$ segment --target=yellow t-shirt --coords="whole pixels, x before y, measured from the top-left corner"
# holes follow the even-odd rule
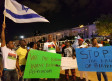
[[[27,53],[27,49],[23,49],[22,47],[19,47],[16,52],[19,57],[19,65],[26,65],[26,59],[25,58]]]

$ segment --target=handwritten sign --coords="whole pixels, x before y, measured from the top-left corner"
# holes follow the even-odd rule
[[[61,55],[60,54],[45,52],[43,51],[31,50],[28,55],[27,61],[25,69],[24,78],[59,78],[60,74],[60,70],[61,60]]]
[[[89,71],[104,72],[112,72],[112,46],[104,46],[106,47],[95,48],[97,47],[89,48],[81,48],[83,49],[77,48],[76,50],[76,54],[78,65],[78,70],[81,71]]]
[[[76,69],[77,67],[77,60],[72,58],[73,57],[63,57],[62,56],[61,63],[62,70],[71,69]]]

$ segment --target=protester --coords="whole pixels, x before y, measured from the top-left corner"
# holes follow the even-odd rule
[[[112,47],[112,39],[110,39],[109,43]]]
[[[29,47],[30,45],[30,49],[34,49],[37,50],[37,44],[33,42],[30,42]]]
[[[37,44],[33,42],[31,42],[27,45],[27,49],[26,60],[28,55],[28,54],[31,49],[37,50]]]
[[[65,48],[65,44],[64,43],[66,42],[60,42],[59,45],[60,53],[62,53],[62,50],[64,46]]]
[[[81,38],[79,39],[78,40],[78,44],[76,48],[85,48],[87,45],[88,44],[84,44],[84,40]]]
[[[48,35],[48,42],[44,43],[44,47],[43,50],[49,52],[54,53],[59,52],[59,48],[56,43],[58,41],[54,40],[53,41],[52,35]]]
[[[18,56],[19,57],[17,57],[19,61],[19,65],[22,72],[23,73],[24,73],[26,62],[26,58],[25,58],[27,53],[27,49],[26,48],[27,44],[26,44],[25,40],[20,40],[19,42],[20,46],[16,51],[16,52]],[[22,77],[18,80],[21,81],[23,80],[23,77]],[[25,81],[26,81],[26,80],[25,79]]]
[[[87,47],[91,47],[90,41],[88,40],[84,41],[87,43]]]
[[[103,41],[103,46],[110,46],[110,44],[108,40],[109,39],[107,39]]]
[[[66,42],[65,46],[62,50],[62,55],[65,57],[72,57],[74,60],[75,58],[76,57],[74,48],[71,47],[70,42]],[[76,69],[70,69],[72,74],[72,81],[76,81],[75,70]],[[67,69],[66,71],[65,69],[66,81],[69,81],[69,69]]]
[[[1,48],[3,60],[3,76],[2,73],[1,69],[0,71],[0,76],[2,76],[2,81],[18,81],[18,75],[16,70],[16,66],[19,72],[19,76],[21,77],[22,75],[19,65],[17,58],[17,55],[14,49],[14,45],[13,41],[8,41],[6,45],[5,36],[5,30],[6,26],[4,22],[3,24],[2,27],[1,40],[2,38],[1,44]],[[1,65],[0,67],[2,67]]]
[[[101,73],[102,73],[103,77],[104,77],[105,81],[109,81],[108,80],[106,73],[107,72],[101,72],[97,72],[97,77],[99,81],[101,81]],[[94,38],[90,41],[92,41],[92,47],[99,47],[97,48],[101,47],[99,46],[96,38]]]
[[[30,51],[32,49],[37,50],[37,44],[33,42],[30,42],[29,47],[30,45]],[[31,79],[31,81],[39,81],[39,79]]]
[[[65,45],[66,44],[62,43],[61,47],[62,49]]]
[[[42,50],[43,48],[41,46],[40,42],[38,40],[37,45],[37,50]]]
[[[55,53],[60,51],[59,48],[56,43],[58,42],[55,40],[54,41],[52,35],[48,35],[48,42],[44,43],[44,47],[43,50],[48,52]],[[57,81],[57,79],[54,80]]]
[[[84,40],[81,38],[79,39],[78,40],[78,46],[75,48],[86,48],[87,46],[88,45],[83,45]],[[88,81],[88,77],[87,72],[81,71],[80,72],[80,81],[81,81],[85,80],[83,77],[83,72],[85,74],[86,81]]]

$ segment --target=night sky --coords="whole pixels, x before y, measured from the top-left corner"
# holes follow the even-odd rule
[[[67,29],[75,27],[82,24],[85,25],[91,24],[99,18],[102,14],[112,14],[112,0],[16,0],[20,3],[25,5],[29,7],[38,13],[43,16],[51,22],[49,23],[37,23],[19,24],[15,23],[6,17],[6,24],[7,25],[6,32],[6,36],[7,40],[11,40],[15,38],[15,36],[25,35],[25,37],[32,36],[35,30],[37,30],[41,32],[42,33],[46,33],[53,32],[59,30]],[[1,31],[3,19],[3,18],[4,0],[0,0],[0,31]]]

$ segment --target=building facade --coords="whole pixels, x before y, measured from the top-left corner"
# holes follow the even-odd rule
[[[36,42],[43,38],[45,38],[47,41],[47,38],[49,34],[53,35],[53,38],[58,40],[65,37],[66,36],[77,36],[78,35],[82,37],[83,38],[91,38],[95,36],[97,36],[96,30],[97,32],[96,25],[94,24],[91,25],[89,25],[81,27],[77,27],[65,30],[61,30],[56,32],[51,33],[42,35],[40,36],[35,36],[27,38],[24,38],[24,40],[28,43],[32,42]],[[18,44],[19,42],[19,40],[15,40],[15,43]]]

